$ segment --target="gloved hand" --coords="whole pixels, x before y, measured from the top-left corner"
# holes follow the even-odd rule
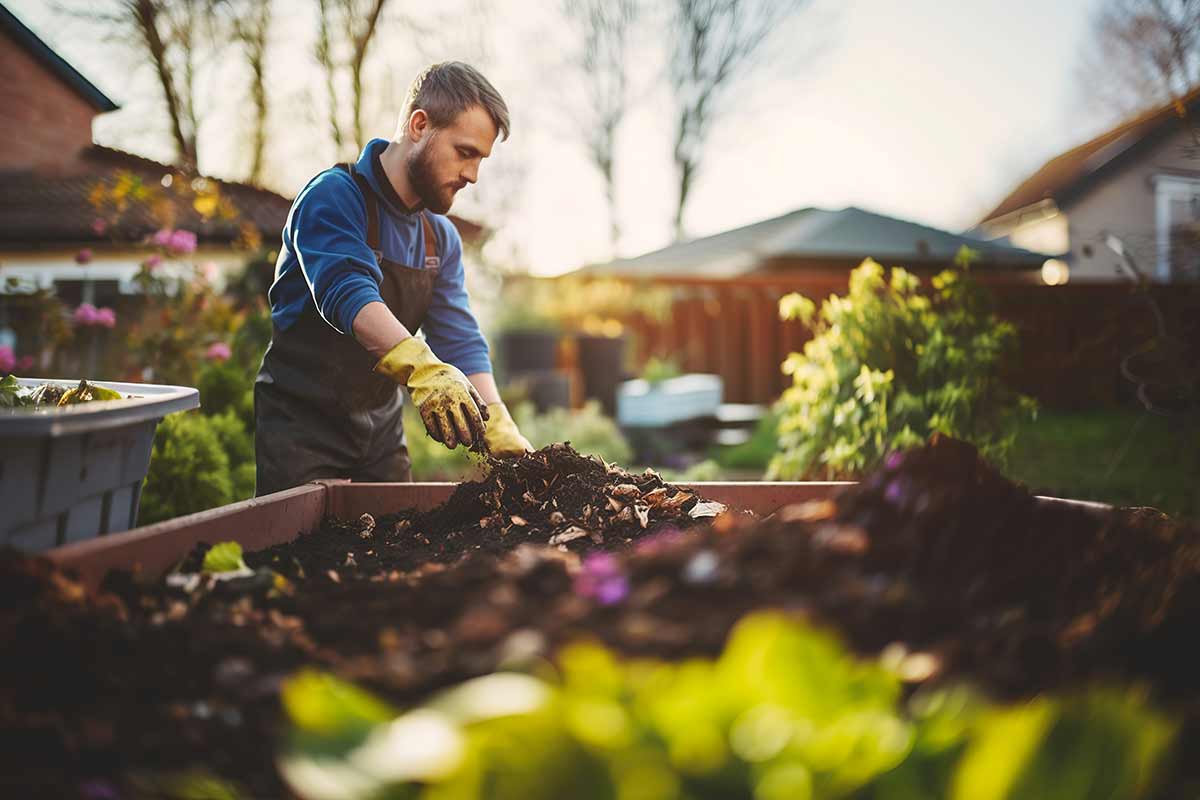
[[[501,401],[487,405],[489,414],[485,434],[485,440],[492,455],[499,458],[514,457],[533,450],[531,443],[520,433],[506,406]]]
[[[385,354],[373,371],[387,376],[408,388],[413,402],[418,409],[430,436],[452,450],[460,443],[469,447],[485,440],[484,420],[488,419],[488,409],[473,386],[460,370],[439,360],[422,340],[412,337],[402,341]]]

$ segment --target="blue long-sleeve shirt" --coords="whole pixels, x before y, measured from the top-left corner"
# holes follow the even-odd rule
[[[315,176],[294,199],[284,230],[273,283],[268,293],[275,325],[283,331],[292,326],[311,303],[328,325],[344,335],[352,335],[352,321],[367,302],[382,301],[379,289],[383,275],[367,242],[366,204],[353,178],[341,169],[328,169]],[[441,266],[428,312],[421,328],[432,351],[441,359],[468,374],[492,371],[487,344],[472,313],[464,283],[461,237],[447,216],[430,215],[437,238]],[[367,179],[378,197],[380,210],[380,245],[384,258],[404,265],[425,265],[421,215],[407,210],[384,175],[378,158],[388,141],[375,138],[365,146],[355,166]]]

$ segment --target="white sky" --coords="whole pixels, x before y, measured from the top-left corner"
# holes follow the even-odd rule
[[[747,101],[716,134],[684,222],[691,235],[705,235],[812,205],[833,208],[855,205],[955,231],[970,226],[1024,176],[1049,157],[1095,133],[1095,124],[1081,120],[1073,71],[1093,0],[818,0],[826,5],[801,20],[797,40],[808,31],[824,48],[801,69],[757,85]],[[488,74],[510,103],[514,119],[514,141],[498,145],[491,164],[485,164],[479,186],[463,190],[502,198],[509,189],[504,177],[520,167],[527,177],[520,192],[511,194],[511,208],[497,244],[517,265],[550,274],[608,257],[607,221],[600,181],[575,141],[564,135],[565,124],[553,98],[545,96],[537,77],[552,66],[554,33],[534,3],[512,0],[495,8],[487,31],[465,31],[464,41],[487,36]],[[650,97],[629,120],[619,140],[619,191],[623,235],[618,254],[633,255],[668,244],[674,187],[670,161],[669,120],[662,97]],[[50,44],[126,109],[124,124],[97,123],[96,139],[153,157],[166,157],[161,140],[138,138],[127,120],[136,106],[121,65],[75,26],[58,25],[45,0],[9,0],[8,6]],[[277,188],[292,194],[332,158],[311,148],[300,133],[289,135],[275,166]],[[475,45],[464,44],[431,54],[436,59],[461,57]],[[389,116],[381,113],[369,135],[391,136]],[[314,122],[311,111],[296,110],[297,126],[281,128],[294,131]],[[468,216],[481,207],[468,196],[454,210]],[[304,20],[286,19],[281,35]],[[295,108],[303,108],[303,86]]]

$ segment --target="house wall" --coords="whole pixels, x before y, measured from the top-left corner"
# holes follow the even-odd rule
[[[10,278],[17,279],[23,286],[49,288],[63,282],[101,281],[115,282],[120,295],[133,295],[141,293],[134,279],[151,250],[144,248],[97,252],[85,267],[75,262],[76,249],[42,249],[34,251],[6,251],[0,266],[0,295],[4,294],[4,283]],[[236,276],[246,265],[248,253],[227,247],[210,247],[202,247],[183,260],[165,262],[159,269],[164,277],[190,277],[192,266],[201,271],[219,292],[229,279]]]
[[[0,31],[0,129],[0,169],[26,169],[35,167],[59,171],[70,171],[75,162],[75,155],[92,143],[92,121],[96,113],[92,106],[60,81],[55,75],[5,32]]]
[[[1011,243],[1015,246],[1035,252],[1051,255],[1062,255],[1070,250],[1070,233],[1067,217],[1052,209],[1047,216],[1042,216],[1034,221],[1024,223],[1000,235],[1007,235]]]
[[[1200,150],[1190,128],[1183,128],[1165,139],[1153,148],[1133,158],[1118,171],[1094,187],[1065,210],[1068,221],[1071,252],[1071,279],[1127,281],[1118,270],[1118,257],[1104,245],[1103,236],[1108,232],[1120,237],[1142,271],[1149,275],[1153,273],[1157,257],[1155,216],[1156,200],[1153,178],[1158,174],[1200,178]]]

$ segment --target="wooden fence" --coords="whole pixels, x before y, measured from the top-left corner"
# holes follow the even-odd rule
[[[746,276],[735,280],[673,279],[650,282],[673,290],[673,311],[662,321],[634,315],[623,320],[632,335],[636,364],[643,364],[649,356],[673,357],[684,370],[722,375],[727,402],[770,404],[789,383],[779,367],[789,353],[800,350],[811,333],[799,322],[783,322],[778,317],[778,299],[789,292],[799,292],[818,302],[832,293],[844,293],[848,287],[848,271],[833,273]],[[992,292],[997,313],[1017,325],[1021,339],[1020,359],[1009,367],[1009,381],[1051,408],[1088,407],[1115,403],[1130,393],[1120,374],[1121,358],[1144,344],[1155,334],[1155,324],[1145,296],[1127,284],[1072,284],[1050,287],[1019,279],[995,278],[985,281]],[[1155,286],[1150,294],[1164,311],[1169,332],[1191,343],[1193,354],[1200,352],[1200,285]]]

